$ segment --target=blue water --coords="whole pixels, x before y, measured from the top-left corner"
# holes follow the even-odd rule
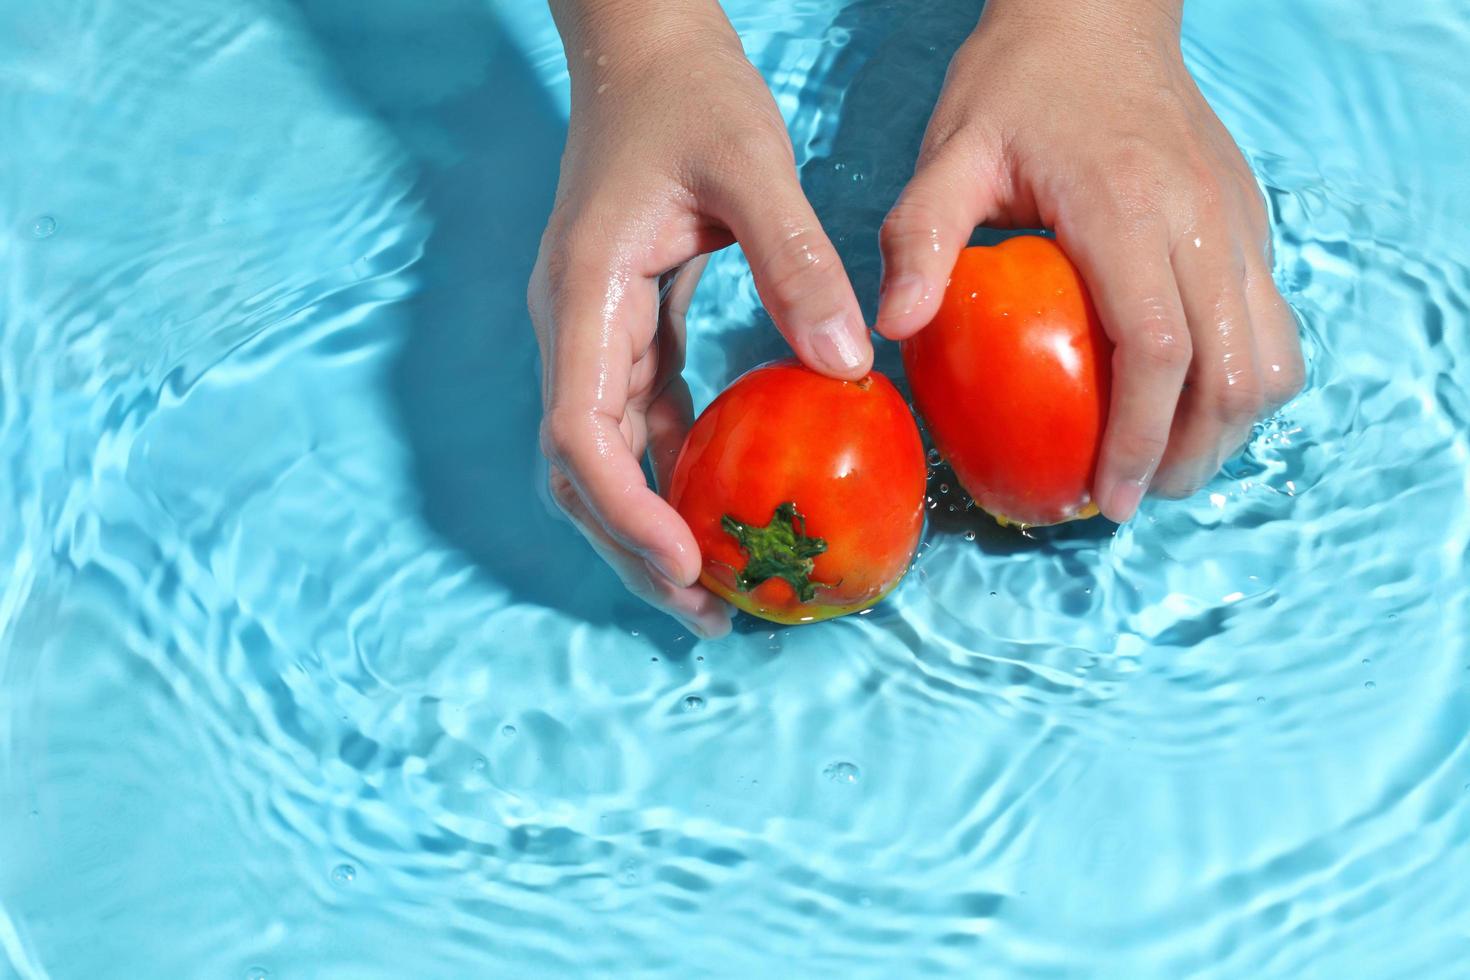
[[[942,470],[916,571],[874,615],[786,631],[748,622],[729,640],[702,644],[626,595],[540,492],[535,350],[521,298],[554,183],[568,99],[559,44],[534,0],[10,0],[0,10],[0,976],[51,977],[917,976],[1016,977],[1442,978],[1470,975],[1470,177],[1470,11],[1462,0],[1192,2],[1185,51],[1201,85],[1259,172],[1274,218],[1279,280],[1303,319],[1310,383],[1205,492],[1185,503],[1149,502],[1136,522],[1015,535],[969,514]],[[791,124],[805,184],[867,302],[876,297],[876,225],[907,175],[948,55],[973,20],[975,3],[956,0],[734,0],[727,4]],[[742,369],[781,350],[737,251],[713,262],[691,317],[690,383],[701,405]]]

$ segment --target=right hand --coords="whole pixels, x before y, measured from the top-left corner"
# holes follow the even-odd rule
[[[674,384],[682,366],[682,317],[698,264],[677,282],[664,316],[660,317],[659,277],[733,241],[742,244],[763,303],[797,355],[809,367],[835,377],[858,380],[872,367],[872,348],[862,314],[840,260],[800,188],[789,138],[774,101],[715,0],[640,0],[636,17],[611,0],[567,0],[552,5],[566,46],[572,83],[572,113],[556,199],[529,286],[529,305],[542,355],[543,443],[554,498],[631,591],[708,637],[729,631],[729,607],[697,584],[702,562],[698,547],[684,520],[646,482],[638,460],[651,449],[656,477],[664,482],[691,421],[687,393]]]

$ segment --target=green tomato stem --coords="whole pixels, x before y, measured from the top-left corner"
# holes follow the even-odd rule
[[[804,516],[798,511],[794,502],[786,502],[777,506],[770,521],[763,527],[745,523],[727,514],[722,517],[721,527],[738,542],[748,559],[745,568],[735,570],[735,582],[740,591],[747,593],[771,578],[783,579],[792,587],[801,603],[814,600],[817,584],[810,579],[814,566],[814,558],[827,550],[826,540],[806,535]]]

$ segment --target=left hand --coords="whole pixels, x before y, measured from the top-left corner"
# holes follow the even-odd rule
[[[1133,515],[1145,490],[1185,497],[1202,486],[1245,441],[1254,422],[1292,397],[1302,386],[1303,366],[1295,318],[1272,282],[1269,221],[1250,168],[1190,77],[1179,49],[1179,0],[990,0],[978,29],[956,54],[928,130],[914,177],[890,213],[882,232],[884,283],[876,329],[893,340],[910,336],[933,319],[957,256],[977,226],[1049,227],[1081,270],[1106,331],[1114,343],[1112,403],[1092,495],[1105,516],[1121,523]]]

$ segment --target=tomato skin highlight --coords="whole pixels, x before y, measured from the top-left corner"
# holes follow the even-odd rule
[[[1110,400],[1112,344],[1104,332],[1077,269],[1054,240],[1022,235],[993,246],[970,247],[961,252],[935,319],[901,346],[905,369],[918,408],[940,453],[950,462],[960,483],[982,508],[1003,523],[1037,526],[1094,516],[1098,512],[1090,497]]]
[[[923,525],[926,467],[921,437],[906,403],[891,382],[876,371],[860,382],[838,381],[813,372],[792,359],[762,365],[741,376],[717,397],[692,425],[675,466],[666,497],[691,528],[703,556],[702,584],[740,609],[777,623],[796,624],[823,620],[868,608],[886,596],[903,577],[917,549]],[[786,521],[825,546],[809,559],[813,597],[804,603],[789,580],[773,576],[745,590],[739,586],[740,573],[755,563],[730,528],[735,524],[761,529],[780,525],[779,509],[790,503],[799,517]]]

